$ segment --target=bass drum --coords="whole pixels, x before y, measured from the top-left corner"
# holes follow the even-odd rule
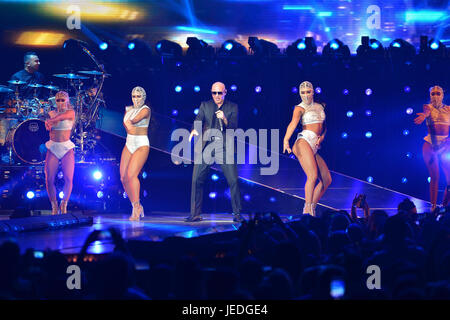
[[[42,164],[45,160],[47,150],[45,144],[49,139],[49,132],[46,130],[44,121],[39,119],[29,119],[20,123],[11,130],[7,139],[15,154],[22,161],[29,164]]]

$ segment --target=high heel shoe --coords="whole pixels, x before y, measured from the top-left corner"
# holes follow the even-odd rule
[[[130,221],[139,221],[141,217],[144,217],[144,213],[143,206],[139,203],[141,202],[137,202],[132,204],[133,207],[132,214],[129,218]]]
[[[65,214],[67,213],[67,209],[68,201],[66,201],[62,200],[60,204],[60,212],[61,214]]]
[[[51,201],[52,212],[50,213],[53,215],[57,215],[59,212],[58,202],[56,201]]]
[[[311,209],[312,204],[310,203],[306,203],[306,201],[303,209],[303,214],[307,214],[312,215],[312,207]]]
[[[317,203],[311,203],[311,215],[315,217],[316,215],[315,208],[316,210]]]

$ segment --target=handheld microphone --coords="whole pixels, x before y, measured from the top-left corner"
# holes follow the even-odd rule
[[[219,120],[220,130],[221,131],[223,131],[223,120],[221,119],[217,119]],[[215,113],[217,117],[217,113],[221,110],[219,110],[215,112]]]

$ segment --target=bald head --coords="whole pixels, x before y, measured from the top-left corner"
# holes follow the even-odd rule
[[[220,106],[223,104],[225,97],[227,91],[225,85],[221,82],[216,82],[212,85],[211,89],[212,97],[216,105]]]

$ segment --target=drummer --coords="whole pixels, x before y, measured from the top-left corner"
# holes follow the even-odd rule
[[[50,118],[45,123],[46,129],[50,131],[50,140],[46,143],[47,153],[45,163],[45,170],[47,191],[52,208],[52,214],[67,213],[67,205],[72,191],[75,159],[74,158],[74,143],[70,140],[71,132],[75,118],[75,112],[70,104],[68,94],[64,91],[58,91],[55,96],[57,110],[49,113]],[[55,183],[55,178],[59,165],[60,160],[64,178],[63,197],[59,207],[57,201]]]
[[[19,85],[19,97],[22,99],[32,99],[36,93],[36,97],[41,98],[41,88],[28,87],[28,85],[35,84],[39,84],[43,85],[45,82],[45,77],[42,73],[38,71],[40,66],[40,60],[35,52],[27,52],[24,56],[24,69],[21,70],[12,75],[11,80],[26,82],[22,85]],[[9,87],[15,91],[8,95],[10,99],[15,99],[15,93],[16,85],[10,83]]]

